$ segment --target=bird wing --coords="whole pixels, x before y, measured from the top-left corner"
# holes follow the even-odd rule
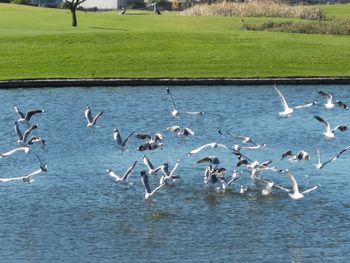
[[[103,115],[103,111],[102,111],[98,113],[94,118],[92,122],[93,125],[95,125],[98,119]]]
[[[220,161],[215,157],[213,156],[208,156],[204,157],[200,159],[195,162],[196,164],[205,163],[210,162],[208,163],[213,163],[213,162],[215,158],[218,160],[216,161]],[[220,162],[216,163],[219,164],[219,163]]]
[[[347,105],[342,102],[343,101],[337,100],[335,103],[336,105],[343,109],[348,109]]]
[[[146,140],[144,139],[151,140],[151,135],[148,133],[139,133],[135,134],[135,136],[137,139]]]
[[[129,177],[131,173],[135,167],[137,163],[137,160],[134,161],[134,162],[128,169],[125,173],[122,178],[122,180],[126,181]]]
[[[199,147],[190,151],[191,152],[187,153],[187,156],[189,156],[197,153],[206,148],[210,148],[209,147],[213,148],[216,143],[209,143],[211,144],[206,144]]]
[[[18,147],[14,149],[7,152],[3,153],[0,154],[0,157],[6,157],[11,155],[17,152],[18,151],[24,151],[24,152],[28,151],[29,147]]]
[[[85,112],[85,116],[88,122],[91,123],[93,122],[93,119],[91,113],[91,109],[90,108],[86,108],[84,114]]]
[[[320,187],[317,185],[313,187],[305,190],[300,193],[305,194],[312,192],[313,191],[314,191]]]
[[[316,105],[316,102],[313,102],[309,103],[293,107],[295,109],[299,109],[308,107],[312,107],[312,106]]]
[[[167,93],[172,103],[174,111],[175,109],[176,111],[176,105],[174,101],[170,92],[170,90],[167,86],[166,91],[167,89]]]
[[[339,125],[335,127],[332,131],[336,131],[338,129],[341,131],[346,131],[348,129],[347,126],[343,125]]]
[[[135,132],[134,130],[133,132],[132,132],[126,137],[122,143],[123,147],[124,145],[125,147],[128,142],[130,138]]]
[[[22,177],[15,177],[11,178],[0,178],[0,182],[9,182],[22,180]]]
[[[195,134],[193,130],[187,127],[184,127],[183,130],[184,130],[184,134],[188,133],[186,134],[190,135],[194,135]]]
[[[168,176],[173,177],[173,174],[176,170],[179,164],[179,160],[178,160],[175,165],[171,172],[170,171],[170,175]]]
[[[328,103],[332,101],[332,95],[330,93],[322,92],[324,91],[319,91],[319,94],[324,97],[326,98],[327,102]]]
[[[325,124],[326,128],[327,129],[325,130],[330,132],[331,128],[330,127],[330,123],[322,118],[318,116],[314,115],[314,118],[321,122]]]
[[[181,112],[181,114],[194,115],[202,115],[205,113],[202,111],[200,112]]]
[[[287,173],[292,183],[292,185],[294,193],[299,193],[298,185],[296,180],[294,176],[289,172]]]
[[[144,155],[143,157],[143,161],[146,166],[147,166],[149,170],[154,170],[154,167],[150,160],[149,160],[147,156]]]
[[[160,133],[156,133],[154,136],[154,141],[156,142],[165,140],[164,139],[164,135]]]
[[[37,114],[38,113],[43,113],[44,111],[45,110],[37,109],[39,110],[35,110],[29,111],[26,113],[25,120],[29,121],[33,115]]]
[[[23,140],[24,142],[28,139],[27,138],[31,132],[39,127],[39,126],[40,125],[36,124],[34,125],[25,131],[23,135]]]
[[[20,118],[24,119],[25,117],[24,113],[20,111],[19,111],[17,107],[14,107],[15,110],[20,117]]]
[[[150,194],[152,193],[151,189],[149,185],[148,178],[147,174],[145,172],[141,174],[141,180],[144,186],[145,190],[146,193]]]
[[[23,136],[21,130],[20,132],[19,126],[17,122],[15,122],[15,131],[19,140],[23,140]]]
[[[162,188],[165,184],[161,184],[153,190],[150,194],[151,195],[152,195],[157,191]]]
[[[121,177],[117,175],[114,171],[110,170],[108,173],[108,175],[115,179],[115,180],[119,180],[118,181],[122,179]]]
[[[277,85],[274,85],[276,91],[279,96],[280,99],[283,107],[284,107],[284,110],[288,109],[289,107],[286,100],[285,99],[283,95],[277,87]]]

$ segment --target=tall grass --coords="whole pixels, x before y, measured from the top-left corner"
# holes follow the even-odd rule
[[[295,6],[267,1],[254,1],[252,2],[237,3],[233,2],[225,2],[210,4],[202,4],[196,5],[190,8],[183,11],[183,15],[192,16],[228,16],[251,17],[271,17],[294,18],[306,19],[315,20],[324,20],[326,17],[324,11],[320,7],[314,6],[295,5]]]

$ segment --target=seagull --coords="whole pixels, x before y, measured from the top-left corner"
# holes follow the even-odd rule
[[[33,177],[37,176],[44,172],[47,172],[47,167],[46,165],[44,166],[40,166],[40,169],[33,172],[26,176],[19,177],[7,178],[0,178],[0,182],[8,182],[17,181],[21,181],[25,182],[30,183],[33,181]]]
[[[39,127],[39,125],[37,124],[34,125],[25,131],[23,135],[19,128],[18,122],[15,122],[15,131],[17,135],[18,139],[17,143],[20,145],[24,146],[28,146],[27,141],[27,139],[28,137],[31,132]]]
[[[288,151],[282,154],[281,159],[282,160],[286,158],[288,158],[289,161],[293,162],[303,160],[309,160],[310,158],[309,154],[305,151],[299,151],[299,153],[295,155],[293,153],[291,150],[288,150]]]
[[[159,148],[160,148],[164,145],[161,143],[164,139],[164,135],[160,133],[156,133],[152,138],[152,135],[148,133],[137,133],[135,136],[136,138],[144,140],[147,140],[147,142],[139,146],[138,149],[139,151],[152,150]]]
[[[219,165],[220,163],[219,159],[217,157],[213,156],[207,156],[205,157],[204,157],[200,159],[195,162],[196,164],[207,163],[213,164],[215,165]]]
[[[291,108],[288,106],[287,102],[284,97],[280,90],[278,89],[276,83],[274,86],[276,91],[280,98],[282,105],[284,109],[284,111],[278,113],[280,116],[285,118],[289,117],[293,113],[295,109],[299,109],[307,107],[310,107],[316,105],[316,102],[314,102],[303,105],[298,106]]]
[[[164,184],[161,184],[154,189],[153,188],[153,192],[151,189],[148,181],[148,177],[147,173],[143,170],[141,172],[141,180],[144,186],[145,190],[145,199],[149,201],[154,194],[154,193],[164,186]]]
[[[181,128],[181,127],[177,125],[173,125],[175,126],[167,127],[167,131],[171,132],[175,132],[178,136],[183,137],[193,136],[195,134],[194,131],[187,127],[185,127]]]
[[[16,153],[17,152],[23,151],[26,155],[27,154],[30,152],[30,147],[26,146],[22,146],[24,147],[18,147],[14,149],[4,153],[0,153],[0,158],[7,157],[12,155]]]
[[[310,193],[318,188],[318,185],[317,185],[313,187],[308,189],[301,192],[300,193],[299,188],[296,180],[294,176],[287,170],[286,170],[289,177],[292,183],[293,190],[286,189],[287,192],[291,199],[295,200],[299,200],[303,198],[304,198],[304,194]]]
[[[315,115],[314,118],[321,122],[325,124],[325,132],[323,134],[325,135],[326,139],[331,139],[335,137],[335,131],[338,129],[343,132],[344,131],[346,131],[348,129],[347,126],[341,125],[336,126],[335,128],[331,130],[331,127],[329,122],[320,117]]]
[[[274,187],[285,191],[288,192],[292,191],[288,189],[279,185],[278,185],[271,181],[264,179],[260,177],[257,177],[256,180],[257,180],[265,184],[264,190],[263,188],[261,194],[265,196],[266,196],[271,194]]]
[[[240,177],[242,173],[238,173],[236,172],[238,171],[234,170],[230,180],[227,182],[227,185],[230,185],[240,178]]]
[[[197,153],[206,148],[224,148],[228,150],[230,149],[226,146],[226,145],[213,142],[213,143],[206,144],[201,146],[198,148],[192,150],[188,153],[185,155],[190,156]]]
[[[245,194],[248,190],[248,186],[245,186],[241,185],[240,188],[240,194]]]
[[[28,144],[28,145],[39,144],[41,145],[42,149],[44,149],[46,141],[40,137],[34,136],[33,136],[29,139]]]
[[[14,107],[15,110],[19,116],[19,119],[16,121],[19,123],[23,123],[29,126],[29,122],[32,116],[38,113],[42,113],[45,111],[40,109],[29,111],[25,114],[18,109],[17,107]]]
[[[159,168],[154,168],[153,164],[151,162],[148,157],[147,158],[144,154],[143,157],[142,156],[144,164],[148,167],[148,174],[156,174],[160,169],[161,171],[162,166],[157,167]]]
[[[173,180],[171,181],[174,182],[174,180],[180,178],[179,176],[175,176],[173,175],[178,166],[179,162],[179,160],[178,159],[173,169],[172,169],[170,173],[168,169],[169,168],[168,163],[164,163],[161,167],[161,172],[162,170],[163,174],[160,179],[160,185],[164,185],[162,184],[168,185],[169,181],[169,180]]]
[[[321,91],[319,91],[319,94],[324,97],[326,98],[326,103],[323,105],[328,109],[333,109],[335,106],[336,105],[343,109],[348,109],[347,105],[342,102],[343,101],[337,100],[336,99],[335,105],[332,101],[333,96],[329,93]]]
[[[137,163],[137,160],[134,161],[134,162],[127,170],[122,177],[118,175],[113,171],[109,169],[107,170],[107,174],[116,180],[114,181],[116,182],[122,182],[124,183],[126,187],[125,190],[127,190],[128,183],[128,179],[135,167]]]
[[[173,106],[173,110],[171,111],[171,115],[174,117],[178,117],[180,115],[185,115],[183,114],[192,115],[202,115],[205,113],[203,112],[181,112],[181,113],[177,110],[176,105],[174,101],[170,92],[170,90],[167,86],[166,91],[167,89],[167,93],[171,101]]]
[[[114,129],[113,138],[117,143],[117,144],[121,151],[121,156],[126,149],[126,146],[130,138],[135,132],[136,131],[131,132],[124,140],[122,140],[120,133],[118,129]]]
[[[94,118],[92,118],[91,111],[90,107],[86,107],[84,112],[85,116],[86,119],[88,123],[87,122],[87,127],[90,128],[91,128],[95,127],[97,120],[103,115],[103,111],[98,113]]]
[[[317,149],[318,161],[317,166],[316,164],[317,169],[321,169],[326,165],[329,163],[330,163],[336,160],[344,153],[350,148],[350,145],[349,145],[338,153],[332,158],[322,163],[321,162],[320,153],[318,147]]]

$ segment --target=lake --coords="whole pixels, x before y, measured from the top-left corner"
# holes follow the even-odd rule
[[[337,160],[318,171],[315,166],[317,162],[316,150],[319,146],[322,161],[330,159],[350,143],[350,131],[336,132],[336,139],[326,140],[323,135],[324,125],[315,119],[314,114],[323,117],[334,125],[350,125],[350,111],[337,108],[328,111],[323,105],[325,99],[318,94],[319,90],[331,92],[338,99],[350,104],[350,86],[284,86],[279,87],[291,107],[318,100],[316,106],[295,111],[290,118],[285,119],[278,116],[282,106],[273,86],[206,86],[170,87],[179,111],[205,111],[204,116],[185,116],[174,119],[170,114],[172,106],[164,87],[41,88],[0,90],[1,108],[0,153],[15,148],[17,139],[13,124],[18,118],[13,106],[25,111],[43,107],[44,113],[33,116],[31,123],[38,123],[40,127],[34,133],[44,138],[47,143],[45,151],[36,145],[32,148],[48,166],[48,172],[35,178],[32,183],[14,182],[0,184],[1,262],[255,262],[346,262],[350,257],[350,181],[348,172],[350,152],[346,152]],[[306,195],[303,200],[293,201],[285,191],[274,190],[270,196],[262,196],[260,188],[253,183],[248,174],[243,174],[238,182],[223,194],[206,190],[203,180],[205,165],[194,162],[205,155],[216,155],[220,160],[220,166],[227,168],[228,178],[236,167],[237,157],[223,148],[207,149],[187,158],[186,153],[204,144],[216,142],[230,146],[241,141],[234,138],[225,139],[219,135],[216,128],[220,128],[227,137],[227,132],[249,136],[259,143],[267,143],[267,148],[254,151],[241,151],[253,160],[273,160],[272,165],[291,170],[302,189],[319,185],[319,189]],[[182,177],[171,187],[164,187],[155,194],[151,204],[144,199],[145,193],[140,178],[140,171],[146,168],[141,160],[144,153],[157,165],[167,162],[171,168],[180,160],[176,174]],[[133,131],[156,133],[161,131],[165,136],[163,149],[145,152],[136,151],[142,141],[135,138],[131,139],[125,152],[121,155],[112,136],[115,128],[119,129],[123,138]],[[33,155],[18,154],[0,160],[2,178],[23,176],[39,168]],[[106,174],[107,168],[123,173],[136,159],[138,163],[130,178],[132,184],[127,191]],[[310,155],[310,160],[293,163],[281,159],[281,154],[289,149],[295,152],[305,149]],[[100,111],[104,112],[93,134],[86,126],[84,111],[85,106],[90,106],[94,115]],[[174,124],[193,128],[195,136],[183,140],[165,129]],[[267,172],[264,177],[290,188],[291,183],[286,174]],[[158,184],[159,176],[148,176],[153,189]],[[240,185],[248,186],[249,190],[244,196],[239,193]]]

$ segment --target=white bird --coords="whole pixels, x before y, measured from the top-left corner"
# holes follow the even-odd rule
[[[137,163],[136,159],[134,162],[127,170],[122,177],[118,175],[113,171],[109,169],[107,170],[107,174],[116,180],[114,181],[117,182],[123,182],[126,186],[127,188],[128,184],[128,180]]]
[[[37,124],[34,125],[25,131],[23,135],[21,131],[20,132],[19,126],[17,122],[15,122],[15,131],[17,135],[18,139],[17,143],[20,145],[24,146],[28,146],[27,141],[27,139],[28,137],[31,132],[39,127],[39,125]]]
[[[190,156],[199,152],[203,150],[203,149],[210,148],[223,148],[229,150],[230,150],[226,145],[213,142],[213,143],[206,144],[201,146],[198,148],[191,150],[190,152],[185,155]]]
[[[159,171],[161,170],[162,166],[160,166],[156,168],[154,166],[151,162],[147,156],[143,155],[143,161],[146,166],[147,166],[148,170],[148,174],[155,174]]]
[[[335,106],[336,105],[343,109],[348,109],[347,105],[342,102],[343,101],[337,100],[334,105],[334,103],[332,101],[333,96],[329,93],[321,91],[319,91],[319,94],[324,97],[326,98],[326,103],[323,105],[328,109],[333,109]]]
[[[141,172],[141,180],[144,186],[145,192],[145,199],[148,200],[153,196],[155,192],[156,192],[165,185],[163,184],[162,184],[158,186],[152,191],[149,184],[148,180],[148,176],[147,174],[143,169]]]
[[[120,133],[118,129],[114,129],[113,135],[113,139],[117,142],[117,145],[120,149],[122,155],[125,150],[126,150],[126,146],[128,142],[131,137],[135,132],[136,131],[131,132],[123,141],[120,134]]]
[[[46,165],[44,166],[40,166],[40,169],[33,172],[28,175],[20,177],[6,178],[0,178],[0,182],[8,182],[17,181],[21,181],[25,182],[30,183],[32,182],[34,177],[39,175],[44,172],[47,172],[47,167]]]
[[[167,88],[166,87],[167,93],[171,101],[173,106],[173,110],[171,111],[171,115],[174,117],[178,117],[180,115],[185,115],[183,114],[192,115],[201,115],[205,113],[203,112],[180,112],[177,110],[176,105],[174,101],[170,92],[170,90],[171,89]]]
[[[177,125],[173,125],[175,126],[167,127],[167,131],[171,132],[175,132],[178,136],[183,137],[193,136],[195,134],[194,131],[187,127],[185,127],[181,128],[181,127]]]
[[[262,190],[262,195],[266,196],[271,194],[273,190],[273,188],[277,188],[281,190],[283,190],[287,192],[291,192],[292,191],[288,189],[279,185],[278,185],[271,181],[264,179],[260,177],[258,177],[255,179],[265,184],[265,186]]]
[[[86,107],[84,112],[86,120],[87,120],[87,126],[88,128],[92,128],[95,127],[97,120],[103,115],[103,111],[98,113],[94,118],[92,118],[91,111],[90,107]]]
[[[274,85],[276,91],[280,98],[282,105],[285,111],[277,113],[282,117],[286,118],[288,117],[293,113],[295,109],[299,109],[307,107],[310,107],[316,104],[316,102],[309,103],[302,105],[294,107],[293,108],[289,107],[287,102],[280,90],[278,89],[276,85]]]
[[[346,131],[348,129],[347,126],[343,125],[339,125],[337,126],[333,129],[331,129],[330,123],[322,118],[318,116],[315,115],[314,118],[320,122],[322,122],[325,126],[325,132],[323,134],[325,135],[326,139],[331,139],[335,137],[335,131],[338,129],[343,132],[344,131]]]
[[[317,169],[321,169],[326,165],[329,163],[330,163],[336,160],[344,153],[350,148],[350,145],[349,145],[338,153],[332,158],[322,163],[321,164],[321,159],[319,149],[317,148],[318,161],[317,166],[316,164]]]
[[[317,185],[313,187],[308,189],[301,192],[300,191],[296,180],[294,176],[288,171],[287,172],[287,173],[292,183],[293,191],[293,192],[287,189],[288,195],[289,195],[291,199],[295,200],[299,200],[303,198],[304,198],[304,194],[310,193],[311,192],[317,189],[318,187]]]
[[[162,141],[164,140],[164,135],[160,133],[157,133],[152,136],[151,134],[147,133],[138,133],[134,136],[138,139],[145,140],[147,140],[147,142],[139,146],[138,149],[140,151],[150,150],[154,150],[158,148],[161,148],[161,150],[163,145]]]
[[[18,109],[17,107],[14,107],[15,110],[19,116],[19,119],[16,121],[19,123],[23,123],[29,126],[29,122],[32,116],[38,113],[42,113],[45,111],[40,109],[29,111],[25,114]]]
[[[18,147],[12,150],[2,153],[0,153],[0,158],[7,157],[12,155],[18,152],[22,152],[21,151],[25,153],[26,154],[28,154],[30,151],[30,147],[26,146],[22,146],[24,147]]]
[[[248,187],[246,186],[241,185],[240,190],[240,194],[244,194],[248,191]]]
[[[160,185],[165,184],[167,185],[168,184],[171,182],[174,182],[174,180],[179,178],[181,177],[173,175],[177,168],[179,164],[179,160],[178,159],[173,169],[169,173],[169,168],[168,163],[164,163],[161,167],[161,172],[162,170],[163,174],[160,178]]]

